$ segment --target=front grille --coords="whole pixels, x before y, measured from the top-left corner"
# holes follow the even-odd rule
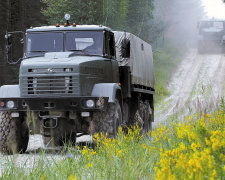
[[[27,81],[26,86],[24,83],[28,95],[35,94],[47,94],[45,95],[52,94],[71,94],[73,91],[73,81],[72,76],[53,76],[55,77],[49,76],[45,76],[47,77],[27,77]]]

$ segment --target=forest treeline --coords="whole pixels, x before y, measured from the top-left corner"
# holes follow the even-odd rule
[[[164,33],[167,39],[169,37],[178,42],[178,47],[185,47],[183,42],[187,42],[191,39],[190,35],[193,34],[193,27],[196,27],[196,19],[202,11],[200,7],[200,0],[191,0],[187,1],[173,0],[170,1],[164,0],[95,0],[1,0],[0,3],[0,86],[4,84],[13,84],[18,83],[18,72],[19,64],[15,65],[11,65],[7,63],[4,55],[5,47],[5,33],[13,31],[24,31],[31,26],[34,27],[44,25],[54,25],[57,23],[64,24],[64,15],[67,13],[71,14],[71,22],[75,22],[77,24],[100,24],[108,26],[114,30],[119,30],[131,32],[152,44],[154,48],[159,46],[158,39],[164,39]],[[22,48],[15,46],[16,52],[18,54],[22,54]]]
[[[15,65],[10,65],[6,62],[4,54],[5,50],[5,39],[4,37],[7,31],[9,32],[14,31],[24,31],[31,26],[38,26],[41,24],[45,24],[47,23],[46,19],[42,13],[41,14],[41,10],[44,6],[44,4],[38,0],[1,0],[0,3],[0,85],[11,83],[13,84],[18,82],[18,70],[19,64]],[[22,48],[18,49],[18,54],[21,54]]]
[[[78,24],[100,24],[108,26],[113,29],[129,31],[143,38],[147,41],[149,41],[149,33],[150,25],[149,21],[153,18],[153,10],[154,6],[153,4],[153,0],[143,0],[139,1],[135,0],[82,0],[69,0],[65,1],[59,0],[43,0],[46,7],[43,11],[43,13],[48,19],[49,24],[64,23],[64,19],[63,18],[65,13],[71,14],[71,21],[72,21]]]
[[[0,2],[0,73],[0,85],[11,83],[17,83],[18,77],[18,70],[19,64],[15,65],[11,65],[7,64],[4,56],[5,42],[4,36],[6,32],[17,31],[24,31],[31,26],[35,27],[36,26],[60,23],[64,24],[64,14],[67,13],[71,14],[71,21],[72,21],[78,24],[100,24],[105,25],[117,30],[129,31],[142,37],[147,41],[151,41],[149,34],[151,27],[149,20],[153,18],[153,14],[152,14],[154,6],[153,0],[142,0],[140,1],[132,0],[64,0],[5,0]],[[21,54],[22,49],[18,47],[18,54]]]

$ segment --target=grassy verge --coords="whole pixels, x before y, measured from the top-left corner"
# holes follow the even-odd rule
[[[169,44],[165,44],[164,47],[161,48],[154,52],[154,57],[155,77],[155,87],[156,91],[155,100],[156,104],[160,102],[161,102],[162,99],[169,95],[169,91],[166,88],[168,82],[172,74],[172,73],[177,66],[177,64],[179,61],[180,54],[179,54],[174,45]]]
[[[168,127],[161,125],[155,129],[144,138],[140,134],[140,129],[135,127],[126,134],[120,130],[117,138],[112,140],[102,135],[95,135],[95,141],[97,145],[95,148],[88,148],[87,146],[72,148],[68,148],[71,155],[70,159],[65,157],[61,162],[52,162],[53,165],[47,166],[45,162],[45,154],[30,168],[29,172],[24,168],[15,167],[15,163],[10,163],[2,175],[2,179],[68,179],[72,180],[77,179],[223,179],[225,175],[225,111],[223,106],[220,110],[212,115],[208,114],[190,116],[184,121],[171,123]]]

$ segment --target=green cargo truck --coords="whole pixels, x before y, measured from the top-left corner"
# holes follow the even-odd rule
[[[216,52],[219,50],[220,50],[224,51],[225,41],[225,22],[224,20],[210,19],[208,20],[203,20],[198,22],[198,51],[200,54],[203,53],[207,53]]]
[[[4,85],[0,87],[0,151],[3,153],[22,153],[26,151],[30,134],[42,134],[45,145],[61,146],[66,142],[75,143],[78,136],[88,134],[92,135],[96,133],[107,133],[109,137],[115,137],[119,126],[128,127],[137,124],[143,127],[143,132],[151,130],[152,123],[154,120],[154,111],[153,96],[155,92],[154,85],[154,72],[152,50],[151,45],[140,39],[131,33],[114,31],[107,27],[100,25],[77,25],[75,24],[69,25],[68,21],[62,27],[61,25],[32,28],[28,29],[24,35],[22,42],[24,42],[24,51],[20,66],[19,79],[19,85]],[[12,38],[19,32],[6,33],[6,41],[7,57],[9,62],[14,62],[9,55],[13,48]]]

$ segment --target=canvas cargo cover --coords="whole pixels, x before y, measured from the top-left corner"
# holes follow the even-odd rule
[[[119,62],[119,66],[130,66],[132,79],[132,84],[133,84],[150,87],[154,89],[155,78],[154,77],[154,71],[153,58],[152,49],[151,45],[147,43],[133,34],[127,32],[113,31],[115,36],[116,50],[117,61]],[[130,40],[130,58],[122,58],[121,55],[121,45],[122,41],[125,37],[126,38]]]

